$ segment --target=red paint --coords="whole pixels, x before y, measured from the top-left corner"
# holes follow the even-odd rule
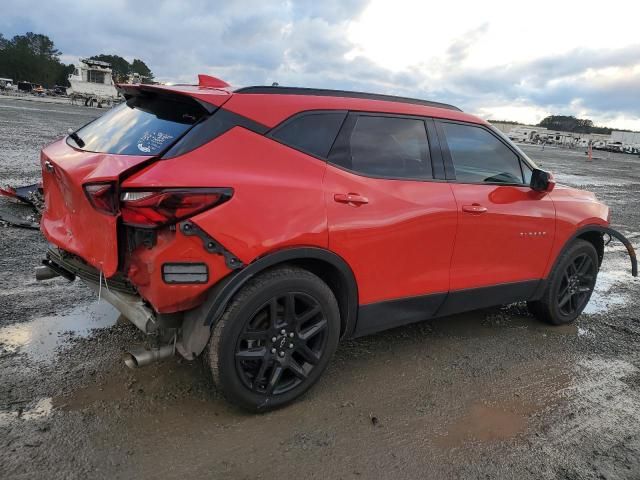
[[[100,270],[108,278],[116,273],[118,265],[118,248],[116,227],[117,217],[98,212],[90,203],[83,190],[83,185],[87,183],[109,181],[117,181],[121,173],[147,160],[150,157],[102,154],[79,151],[69,146],[63,138],[44,148],[41,157],[45,203],[45,209],[41,222],[41,229],[47,240],[65,250],[82,257],[87,263]]]
[[[209,75],[199,74],[198,77],[198,86],[202,87],[215,88],[226,88],[231,86],[224,81],[218,78]]]
[[[236,127],[224,135],[196,150],[183,156],[155,163],[127,179],[122,188],[144,188],[150,186],[177,187],[230,187],[235,190],[232,199],[221,205],[193,217],[193,221],[213,236],[246,264],[269,252],[289,246],[312,246],[327,247],[327,224],[323,197],[322,180],[326,167],[325,163],[289,148],[255,133]]]
[[[189,309],[201,303],[210,288],[230,273],[221,255],[207,253],[199,237],[187,237],[174,228],[161,227],[154,247],[139,246],[131,253],[118,241],[119,215],[100,214],[89,202],[82,189],[87,182],[117,181],[121,189],[210,187],[231,188],[234,194],[228,201],[196,215],[191,220],[246,264],[282,248],[308,246],[328,249],[344,259],[356,275],[360,304],[546,277],[563,245],[579,227],[590,224],[607,225],[608,208],[595,200],[592,194],[560,186],[540,193],[525,187],[459,184],[451,182],[374,179],[350,173],[238,126],[212,141],[180,157],[154,162],[131,174],[132,167],[138,167],[150,157],[97,154],[76,150],[61,140],[43,149],[42,158],[46,207],[41,229],[49,241],[80,257],[109,276],[122,271],[157,312],[167,313]],[[355,110],[429,116],[483,124],[484,120],[453,110],[376,100],[290,95],[233,94],[228,89],[198,86],[122,86],[126,89],[146,88],[192,96],[247,117],[266,126],[273,126],[297,112],[312,109]],[[210,270],[208,285],[169,285],[162,282],[161,267],[165,262],[205,262]]]
[[[223,257],[217,255],[207,254],[203,251],[201,239],[194,237],[186,237],[179,232],[175,232],[165,229],[158,236],[157,244],[150,250],[141,245],[129,256],[123,269],[127,274],[129,278],[136,286],[141,296],[151,303],[158,312],[165,313],[171,313],[188,309],[196,306],[203,301],[207,291],[211,286],[230,272],[225,265]],[[175,261],[188,262],[203,262],[207,264],[210,278],[210,284],[172,285],[162,282],[161,269],[162,264]]]
[[[329,223],[329,248],[345,259],[350,265],[356,277],[360,303],[364,304],[401,297],[449,291],[449,265],[456,232],[457,217],[454,198],[449,184],[445,183],[367,178],[329,166],[325,178],[325,198]],[[335,192],[343,192],[367,198],[368,203],[363,205],[335,202]]]
[[[545,277],[549,274],[555,260],[563,247],[576,230],[587,225],[594,225],[609,226],[609,207],[597,201],[593,193],[564,186],[558,185],[550,195],[556,207],[556,234],[550,254],[550,259],[546,267],[544,275]]]
[[[239,94],[231,97],[225,105],[225,109],[248,117],[267,126],[272,127],[294,114],[305,110],[324,110],[331,109],[376,112],[428,116],[438,118],[444,118],[463,121],[484,125],[488,122],[460,111],[413,104],[357,98],[291,95],[255,94]]]
[[[458,290],[504,283],[542,278],[555,234],[555,208],[549,194],[536,192],[527,187],[459,184],[451,184],[458,209],[458,226],[451,266],[451,290]]]

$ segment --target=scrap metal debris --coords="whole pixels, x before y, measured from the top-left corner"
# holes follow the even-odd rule
[[[0,189],[0,196],[6,197],[24,205],[28,205],[32,210],[31,214],[23,218],[17,216],[5,210],[0,209],[0,222],[19,228],[35,229],[39,229],[40,216],[44,206],[44,201],[42,185],[41,182],[20,187],[7,186]]]

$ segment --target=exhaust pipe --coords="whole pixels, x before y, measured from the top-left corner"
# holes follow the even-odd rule
[[[55,271],[47,266],[40,266],[35,268],[35,277],[37,281],[47,280],[61,275]]]
[[[143,347],[139,347],[132,349],[124,354],[123,359],[126,366],[132,369],[145,366],[160,360],[171,357],[173,356],[175,352],[173,343],[159,347],[156,347],[148,350]]]
[[[36,280],[39,281],[46,280],[60,276],[61,276],[71,282],[75,280],[76,276],[70,272],[58,265],[48,259],[44,259],[42,262],[43,265],[39,267],[36,267],[35,272]]]

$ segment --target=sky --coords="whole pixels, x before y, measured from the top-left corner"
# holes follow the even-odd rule
[[[526,2],[448,0],[443,2],[396,0],[207,1],[203,0],[49,0],[37,3],[21,0],[3,0],[0,29],[6,38],[29,31],[48,35],[63,53],[61,60],[71,64],[81,57],[103,53],[143,59],[161,82],[195,83],[198,72],[213,75],[237,86],[279,83],[279,85],[345,89],[409,96],[450,103],[484,118],[536,123],[549,114],[573,115],[592,119],[597,125],[640,130],[640,2],[612,0],[606,2],[541,0]]]

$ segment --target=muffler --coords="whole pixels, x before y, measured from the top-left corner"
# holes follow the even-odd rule
[[[174,356],[175,350],[174,343],[171,344],[153,348],[148,350],[143,347],[137,347],[132,349],[124,354],[123,359],[126,366],[132,369],[145,366],[160,360]]]

